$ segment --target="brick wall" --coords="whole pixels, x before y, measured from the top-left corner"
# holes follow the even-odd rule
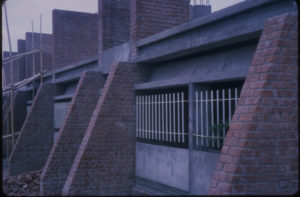
[[[14,93],[15,95],[14,104],[14,131],[18,133],[21,129],[25,119],[27,111],[26,106],[27,101],[30,100],[31,96],[30,92],[18,91]],[[10,113],[7,114],[8,107],[10,106],[10,97],[4,95],[3,99],[3,103],[8,103],[4,105],[6,106],[2,112],[2,121],[3,135],[11,134],[9,133],[12,131],[7,131],[7,116],[9,120],[9,129],[10,127]],[[8,157],[7,153],[9,153],[12,151],[11,144],[11,138],[7,138],[2,140],[3,144],[2,143],[3,151],[3,157],[7,158]],[[17,140],[16,139],[17,135],[15,138],[15,142]],[[10,96],[10,92],[8,95]]]
[[[189,20],[189,10],[190,6],[189,4],[189,0],[151,0],[153,1],[145,0],[130,0],[130,33],[131,40],[133,41],[132,56],[135,57],[136,55],[136,49],[134,43],[138,40],[172,27],[183,23]]]
[[[98,0],[98,20],[99,42],[99,50],[106,49],[116,46],[129,41],[129,37],[130,29],[129,27],[130,23],[130,19],[129,0]]]
[[[44,51],[43,52],[43,70],[47,69],[49,71],[53,69],[52,66],[53,46],[53,38],[51,34],[42,34],[42,43],[41,47]],[[33,55],[26,55],[26,77],[28,77],[32,76],[33,70],[32,72],[33,66]],[[32,51],[33,50],[32,43],[32,33],[30,32],[26,32],[25,48],[26,52]],[[33,33],[34,45],[34,49],[39,51],[40,47],[40,33]],[[40,55],[39,53],[35,53],[34,58],[35,56],[35,73],[39,73],[40,71]]]
[[[209,190],[209,194],[219,195],[220,194],[250,194],[254,195],[261,194],[283,195],[292,194],[298,191],[299,183],[298,158],[299,154],[298,149],[298,60],[298,44],[297,15],[288,14],[284,14],[270,19],[266,22],[244,84],[237,107],[230,126]]]
[[[134,183],[135,141],[135,99],[133,87],[134,84],[141,81],[143,75],[139,67],[135,64],[120,62],[113,65],[107,79],[98,102],[87,129],[63,189],[63,195],[127,195],[131,194],[131,190]]]
[[[41,195],[60,195],[65,182],[83,137],[88,125],[90,119],[99,98],[99,89],[103,87],[104,83],[104,79],[101,72],[89,71],[83,73],[80,79],[70,105],[70,108],[67,114],[64,122],[52,149],[42,173],[41,178]]]
[[[51,84],[42,84],[40,87],[34,100],[30,111],[28,115],[25,120],[12,153],[9,159],[9,174],[12,176],[33,170],[37,170],[42,169],[47,159],[53,144],[53,119],[54,103],[53,98],[55,94],[55,86]]]
[[[101,55],[103,50],[119,45],[126,42],[130,40],[130,11],[129,0],[98,0],[98,36],[99,48],[98,46],[99,52],[99,60],[102,59]],[[102,61],[98,61],[99,63],[100,68]]]
[[[8,85],[9,84],[11,84],[10,69],[10,63],[5,63],[7,64],[3,64],[4,78],[5,80],[3,85],[2,83],[2,87],[4,87]],[[13,83],[17,82],[19,78],[18,72],[19,74],[19,68],[17,63],[14,63],[13,66]],[[2,55],[3,58],[7,58],[10,57],[10,52],[8,51],[4,51]],[[16,55],[19,53],[17,52],[12,52],[12,56]]]
[[[85,13],[71,11],[59,10],[53,10],[52,14],[53,32],[54,45],[53,58],[53,64],[54,68],[59,68],[79,61],[86,58],[96,56],[98,51],[98,18],[97,14]]]
[[[19,81],[20,81],[26,78],[26,70],[25,57],[21,57],[18,61],[19,73],[19,78],[18,76]],[[25,40],[18,39],[17,43],[18,51],[19,54],[24,53],[25,53],[26,49],[26,44]]]

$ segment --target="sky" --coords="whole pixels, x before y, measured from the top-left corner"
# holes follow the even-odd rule
[[[34,32],[40,32],[40,15],[42,15],[42,33],[52,33],[52,9],[60,9],[74,11],[86,12],[93,13],[97,13],[98,5],[98,0],[7,0],[6,4],[8,20],[10,34],[12,47],[12,51],[17,51],[17,39],[25,39],[25,32],[32,32],[32,20],[34,27]],[[212,12],[214,12],[224,8],[243,1],[244,0],[211,0],[209,1],[212,8]],[[5,19],[4,4],[2,7],[2,51],[8,51],[9,49],[6,25]],[[204,4],[207,1],[203,0]],[[200,2],[200,0],[196,0],[196,1]],[[190,0],[193,2],[195,0]]]

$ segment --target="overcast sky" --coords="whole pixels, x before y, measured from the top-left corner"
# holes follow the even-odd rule
[[[40,32],[40,13],[42,16],[42,33],[52,33],[52,9],[61,9],[66,10],[86,12],[93,13],[97,13],[98,6],[97,5],[98,0],[7,0],[6,2],[10,34],[12,46],[12,50],[15,51],[17,50],[17,39],[25,39],[25,32],[32,32],[31,20],[34,24],[34,32]],[[216,11],[240,2],[244,0],[210,0],[210,4],[212,5],[212,12]],[[5,20],[4,5],[2,8],[2,51],[9,51],[6,26]],[[197,0],[198,2],[201,0]]]

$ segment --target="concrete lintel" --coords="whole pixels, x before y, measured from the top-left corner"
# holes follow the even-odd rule
[[[231,29],[227,31],[217,32],[213,35],[208,37],[202,37],[190,40],[187,40],[174,45],[167,50],[158,50],[157,53],[154,49],[153,51],[140,56],[136,60],[137,63],[148,63],[160,61],[165,61],[176,57],[176,58],[184,56],[198,52],[203,52],[215,48],[233,44],[250,40],[254,39],[259,37],[261,33],[263,24],[253,24],[248,26],[247,26],[236,34],[232,35],[235,30]]]
[[[206,16],[184,24],[175,27],[158,34],[152,36],[151,42],[149,37],[145,39],[149,39],[147,42],[139,41],[138,48],[138,54],[135,61],[139,63],[146,62],[152,62],[165,61],[176,57],[176,58],[197,52],[223,46],[241,42],[254,38],[258,39],[261,33],[264,23],[268,18],[288,12],[292,11],[294,5],[292,0],[288,0],[284,2],[276,0],[270,1],[265,0],[263,5],[255,1],[249,1],[232,6],[233,8],[228,8],[219,13],[224,13],[222,19],[214,20],[215,15]],[[167,33],[167,31],[175,31],[177,27],[177,34]],[[185,29],[183,27],[191,25],[189,24],[194,24],[193,26]],[[258,5],[254,7],[248,6],[245,6],[249,4]],[[202,21],[202,20],[207,22],[199,23],[195,21]],[[234,12],[234,8],[239,11]],[[244,4],[244,9],[239,8],[243,6]],[[228,12],[226,16],[225,11]]]
[[[262,6],[269,3],[274,3],[280,0],[253,0],[251,1],[245,1],[215,12],[210,15],[202,17],[180,25],[174,27],[161,32],[143,39],[137,41],[137,47],[140,47],[154,42],[158,42],[160,40],[168,38],[177,34],[180,34],[198,27],[201,26],[207,25],[209,23],[216,22],[219,20],[223,20],[226,18],[231,16],[245,11],[251,9],[253,9],[259,6]]]
[[[171,87],[186,86],[190,83],[195,83],[214,82],[218,82],[232,80],[238,80],[243,79],[247,76],[241,74],[240,76],[235,76],[234,78],[230,76],[218,77],[217,81],[213,76],[212,78],[203,80],[195,78],[183,78],[179,80],[178,79],[174,80],[165,80],[150,82],[142,83],[138,83],[134,85],[134,89],[137,90],[154,89],[160,88]]]

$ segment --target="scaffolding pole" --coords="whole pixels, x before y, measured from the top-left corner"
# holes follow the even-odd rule
[[[12,58],[10,58],[11,57],[3,58],[2,62],[3,60],[3,64],[5,64],[9,63],[11,59],[13,60],[11,61],[14,61],[19,60],[17,59],[24,57],[22,56],[28,55],[34,53],[40,52],[42,50],[34,50],[32,51],[27,52],[23,53],[22,53],[12,56]]]
[[[13,62],[11,58],[10,63],[10,69],[11,85],[11,98],[10,96],[11,104],[11,125],[12,141],[12,145],[14,148],[14,117],[13,100]],[[4,5],[5,10],[5,14],[6,22],[7,32],[9,45],[10,55],[10,59],[12,56],[12,50],[10,37],[8,21],[7,13],[6,2]]]
[[[32,57],[32,68],[33,66],[32,72],[33,77],[35,73],[35,55],[33,52]],[[33,30],[34,32],[33,20],[32,23],[32,49],[33,51],[35,47],[34,44],[34,37]],[[33,83],[32,96],[32,100],[34,100],[34,88],[35,84],[33,79],[33,81],[32,85]]]
[[[41,73],[40,84],[44,83],[43,82],[43,60],[42,45],[42,16],[40,13],[40,75]]]

